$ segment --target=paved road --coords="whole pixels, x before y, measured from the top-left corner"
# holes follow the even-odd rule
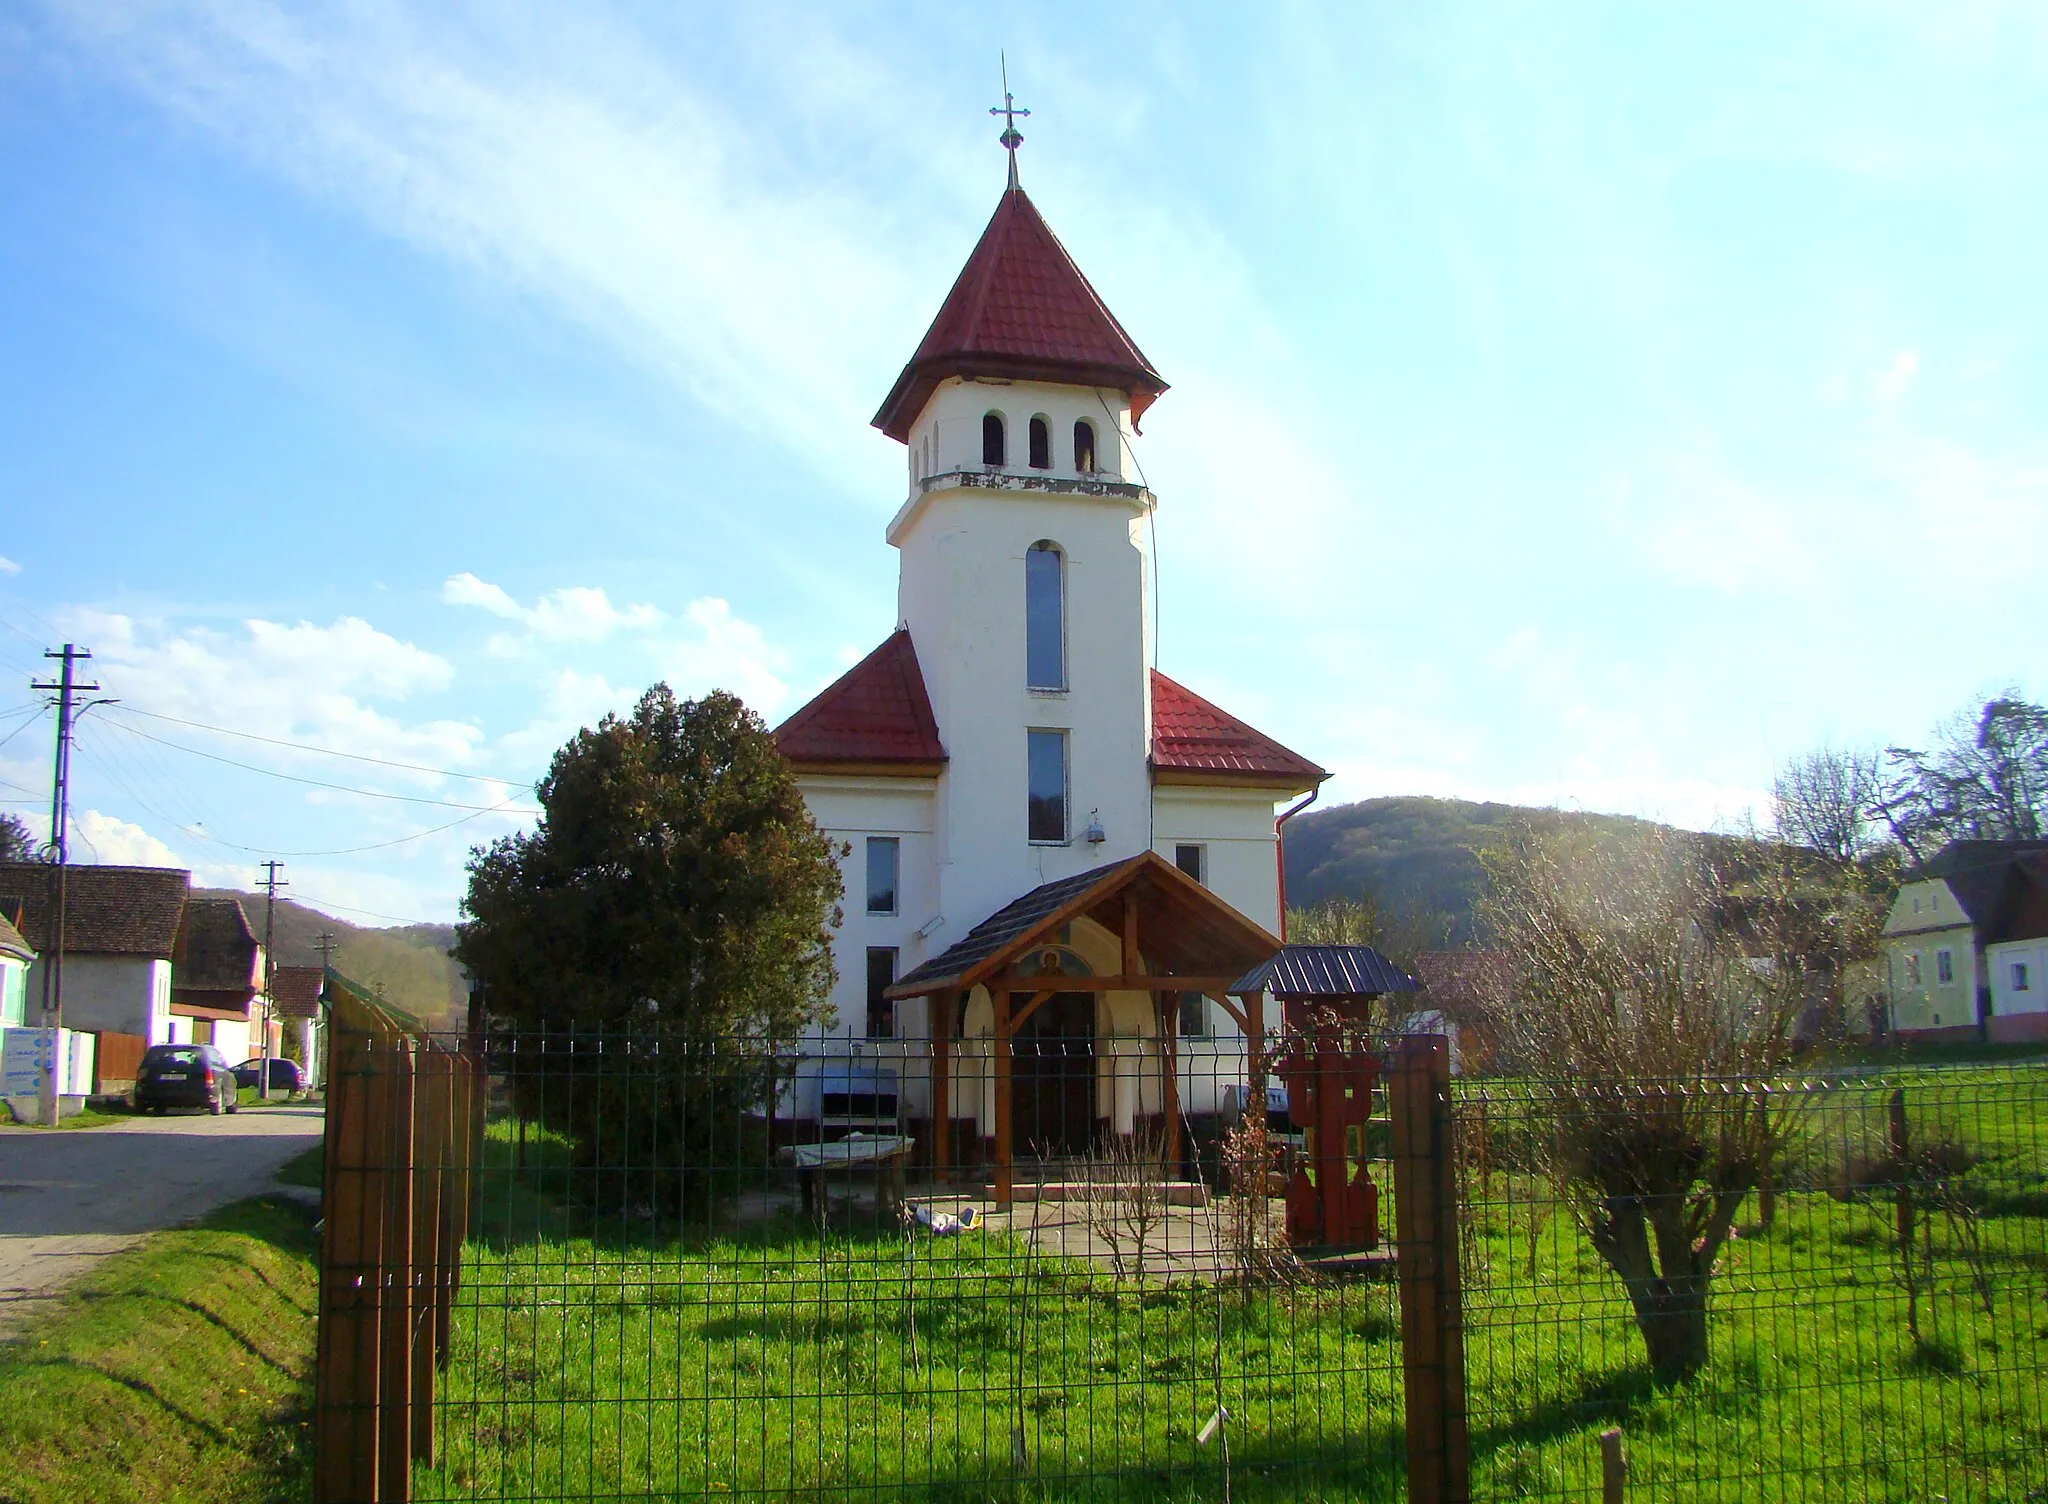
[[[148,1232],[188,1222],[219,1205],[271,1189],[282,1162],[319,1140],[323,1120],[318,1104],[246,1109],[230,1117],[188,1114],[136,1119],[98,1128],[55,1132],[16,1127],[0,1128],[0,1335],[57,1288],[108,1254],[129,1246]]]

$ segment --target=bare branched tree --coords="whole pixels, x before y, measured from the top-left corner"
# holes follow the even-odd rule
[[[2006,693],[1945,722],[1932,751],[1895,746],[1885,750],[1886,775],[1876,809],[1896,841],[1918,860],[1925,860],[1953,839],[2033,840],[2048,834],[2048,709]]]
[[[1881,762],[1875,753],[1823,746],[1791,759],[1781,766],[1774,782],[1773,803],[1775,833],[1780,840],[1813,850],[1840,863],[1852,863],[1867,853],[1875,843],[1877,828],[1874,823],[1882,797]]]
[[[1493,1024],[1531,1077],[1543,1164],[1598,1253],[1625,1286],[1655,1377],[1669,1383],[1698,1371],[1708,1357],[1707,1299],[1715,1266],[1742,1202],[1784,1155],[1797,1122],[1800,1094],[1762,1089],[1790,1055],[1792,1025],[1808,994],[1807,977],[1780,957],[1796,953],[1798,941],[1767,932],[1790,907],[1757,902],[1739,927],[1716,921],[1733,881],[1715,866],[1724,848],[1674,833],[1626,839],[1524,829],[1481,857],[1493,884],[1485,918],[1519,973],[1506,1014]],[[1760,882],[1751,852],[1742,881]]]
[[[1161,1137],[1138,1129],[1129,1135],[1111,1135],[1107,1145],[1087,1161],[1086,1216],[1090,1232],[1108,1250],[1115,1273],[1145,1282],[1147,1249],[1157,1244],[1168,1216],[1168,1171]]]

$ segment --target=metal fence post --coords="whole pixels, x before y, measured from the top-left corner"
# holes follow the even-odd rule
[[[1405,1036],[1397,1046],[1389,1079],[1396,1208],[1396,1254],[1400,1298],[1409,1504],[1469,1504],[1469,1453],[1462,1340],[1462,1310],[1448,1049],[1441,1035]]]

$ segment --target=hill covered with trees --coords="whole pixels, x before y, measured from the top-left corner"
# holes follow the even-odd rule
[[[318,939],[323,932],[337,939],[332,963],[343,975],[373,990],[381,985],[389,1002],[436,1027],[458,1027],[466,1016],[468,983],[448,952],[456,937],[453,925],[419,924],[388,928],[363,928],[282,897],[276,905],[274,946],[277,965],[314,966],[321,962]],[[232,898],[240,903],[254,934],[261,940],[266,919],[263,895],[231,890],[194,889],[195,896]]]
[[[1284,855],[1289,909],[1308,909],[1337,899],[1372,903],[1384,914],[1439,921],[1444,946],[1456,948],[1474,941],[1474,907],[1485,891],[1485,878],[1475,852],[1499,842],[1514,822],[1525,820],[1582,824],[1614,834],[1648,834],[1664,828],[1633,817],[1573,812],[1424,796],[1388,796],[1306,812],[1284,826]]]

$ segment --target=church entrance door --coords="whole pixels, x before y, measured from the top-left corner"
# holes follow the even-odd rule
[[[1057,993],[1026,1018],[1014,1037],[1012,1073],[1012,1132],[1017,1154],[1042,1158],[1090,1153],[1093,1144],[1095,1122],[1094,995],[1085,993]]]

